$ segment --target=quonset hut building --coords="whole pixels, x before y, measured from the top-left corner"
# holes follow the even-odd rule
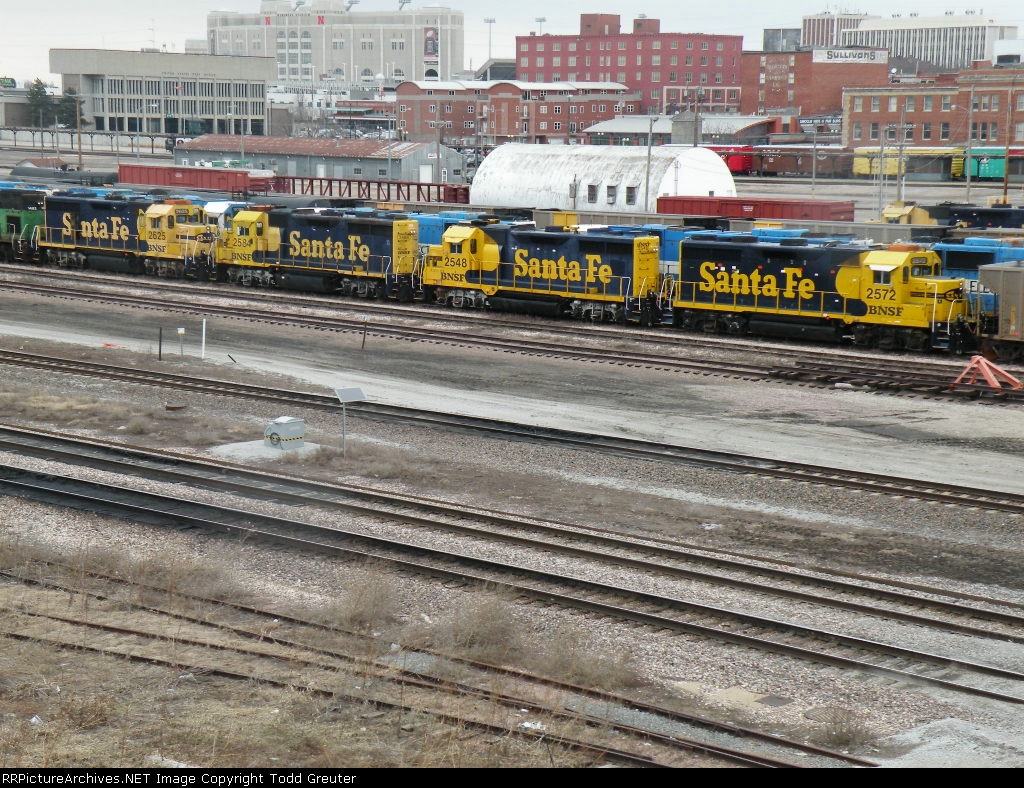
[[[660,146],[651,148],[649,165],[647,148],[635,146],[578,146],[506,144],[495,149],[480,165],[471,187],[470,202],[474,205],[493,207],[533,207],[554,210],[635,213],[654,213],[659,196],[701,196],[736,197],[735,182],[724,161],[713,151],[700,147]]]

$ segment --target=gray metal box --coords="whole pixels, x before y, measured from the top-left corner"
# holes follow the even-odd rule
[[[285,450],[296,449],[304,446],[304,419],[282,416],[268,424],[264,433],[264,447]]]
[[[980,284],[999,296],[999,321],[997,338],[1006,341],[1021,341],[1024,337],[1024,266],[1013,263],[1002,263],[978,267]]]

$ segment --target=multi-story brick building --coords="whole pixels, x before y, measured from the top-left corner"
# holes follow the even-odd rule
[[[662,33],[658,19],[639,18],[634,20],[632,32],[621,32],[620,16],[605,14],[582,14],[579,34],[517,36],[516,47],[519,78],[521,82],[617,82],[641,94],[640,112],[657,111],[666,113],[683,109],[692,104],[699,91],[703,89],[702,105],[706,111],[723,112],[740,110],[742,37],[692,33]]]
[[[966,146],[969,134],[974,145],[1002,146],[1006,144],[1008,131],[1013,144],[1024,143],[1024,68],[994,68],[986,66],[968,70],[930,84],[897,84],[874,88],[849,88],[844,93],[843,144],[848,147],[878,146],[883,138],[887,145],[898,144],[900,122],[906,126],[906,145],[924,147]],[[973,112],[970,107],[973,90]]]
[[[640,96],[629,91],[625,85],[611,82],[597,83],[560,82],[556,83],[458,81],[436,82],[409,82],[401,83],[396,89],[398,135],[410,141],[441,142],[449,145],[467,147],[490,147],[510,141],[536,143],[556,142],[573,144],[586,142],[584,130],[597,123],[619,115],[641,113]]]
[[[843,88],[847,86],[883,86],[889,84],[889,56],[885,49],[837,49],[833,48],[784,53],[744,52],[742,56],[742,93],[741,110],[743,114],[771,114],[790,109],[795,115],[814,116],[839,115],[842,111]]]

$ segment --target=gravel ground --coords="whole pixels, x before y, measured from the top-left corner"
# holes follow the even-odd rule
[[[353,460],[280,466],[289,472],[343,480],[648,536],[851,571],[1024,603],[1021,563],[1023,522],[1002,514],[694,468],[352,418]],[[616,431],[643,435],[667,419],[678,442],[735,448],[752,443],[798,453],[795,459],[835,458],[835,464],[880,461],[906,475],[924,475],[940,467],[987,484],[1015,478],[1024,458],[1024,426],[1007,417],[1011,410],[928,400],[880,399],[875,395],[563,363],[462,349],[375,341],[364,355],[353,338],[228,321],[212,325],[217,358],[230,346],[240,366],[188,360],[173,370],[281,385],[293,372],[292,388],[315,389],[329,375],[392,381],[404,404],[462,410],[469,396],[498,415],[546,423],[554,402],[586,429],[612,423]],[[951,718],[1020,736],[1020,723],[995,704],[846,674],[756,652],[604,622],[588,628],[602,649],[627,644],[652,696],[800,735],[818,730],[802,714],[819,706],[851,708],[869,722],[875,738]],[[86,435],[201,454],[211,443],[255,439],[281,409],[260,403],[187,394],[189,409],[173,423],[161,407],[181,395],[131,385],[5,368],[0,391],[14,398],[0,421],[64,428]],[[127,536],[123,524],[18,501],[24,516],[8,523],[77,545],[85,535],[135,551],[167,549],[194,556],[226,548],[189,535],[135,525]],[[278,598],[326,595],[360,577],[361,569],[244,545],[231,553],[260,589]],[[142,326],[182,319],[64,302],[69,325],[82,325],[73,355],[120,364],[151,364],[151,356],[98,346],[100,337],[145,350],[134,338]],[[456,609],[466,593],[412,578],[399,578],[407,620]],[[532,605],[515,606],[533,632],[551,632],[582,617]],[[340,439],[340,419],[332,414],[292,412],[307,419],[310,440],[332,446]],[[21,301],[3,314],[9,332],[42,334],[44,321]],[[775,610],[762,600],[670,581],[687,593]],[[735,688],[794,700],[776,708],[716,693]],[[8,335],[0,345],[68,355],[69,347]],[[65,411],[23,408],[32,390],[70,403]],[[872,634],[877,623],[846,616],[842,623]],[[970,645],[951,637],[942,642],[982,660]],[[913,628],[885,625],[894,636],[914,638]],[[141,431],[131,426],[136,411],[149,413]],[[311,355],[310,335],[324,344],[318,356]],[[435,545],[444,541],[434,532],[421,532]]]

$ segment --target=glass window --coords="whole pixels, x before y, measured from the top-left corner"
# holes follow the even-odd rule
[[[878,112],[880,109],[880,97],[875,96],[871,98],[871,112]]]
[[[870,125],[870,140],[878,140],[879,136],[879,124],[876,122],[872,122]]]
[[[922,139],[927,141],[932,139],[932,126],[931,122],[924,122],[922,125]]]
[[[888,111],[893,112],[897,111],[898,105],[898,100],[897,96],[889,96],[888,99]]]
[[[637,187],[627,186],[626,189],[626,205],[636,205],[637,193]]]
[[[929,112],[933,111],[933,96],[924,96],[922,102],[922,110],[925,112]]]
[[[873,271],[873,284],[878,285],[891,285],[891,271]]]
[[[907,112],[914,112],[916,105],[916,96],[907,96],[905,104],[905,108]]]
[[[947,122],[942,122],[940,125],[940,140],[944,140],[948,141],[950,138],[950,124]]]
[[[852,129],[852,138],[855,140],[862,140],[862,124],[859,122],[854,122]]]
[[[607,204],[613,204],[616,202],[617,194],[617,186],[613,185],[609,185],[607,188]]]
[[[863,97],[857,96],[853,98],[853,112],[863,112]]]
[[[941,111],[950,111],[952,104],[952,97],[948,96],[942,96],[941,99]]]
[[[598,198],[598,185],[590,184],[588,187],[588,203],[596,203]]]

